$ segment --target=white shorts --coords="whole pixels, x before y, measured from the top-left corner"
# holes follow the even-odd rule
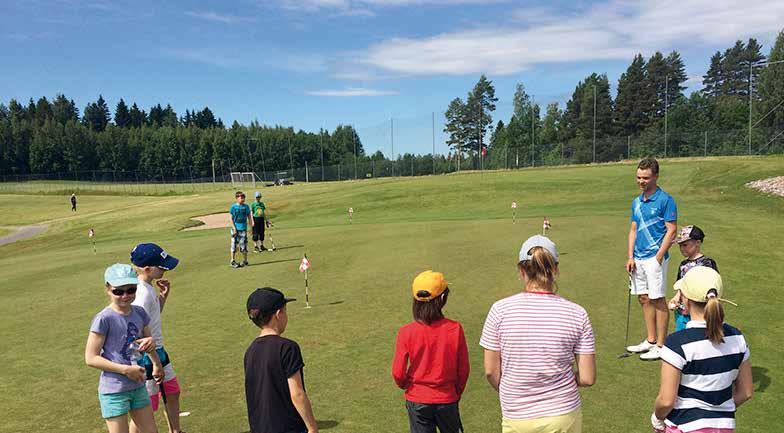
[[[655,256],[647,259],[635,259],[636,269],[632,276],[632,285],[629,293],[636,295],[648,295],[649,299],[657,299],[664,298],[666,293],[667,273],[669,259],[665,259],[660,265]]]

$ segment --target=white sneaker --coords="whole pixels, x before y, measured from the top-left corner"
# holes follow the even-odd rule
[[[647,339],[641,342],[640,344],[626,347],[626,351],[633,353],[644,353],[657,346],[655,345],[657,344],[648,342]]]
[[[640,355],[640,359],[648,361],[653,360],[657,360],[661,358],[661,348],[657,346],[655,346],[652,348],[647,352]]]

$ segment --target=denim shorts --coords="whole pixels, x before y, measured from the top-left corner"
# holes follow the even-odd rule
[[[99,393],[99,399],[103,418],[107,419],[123,415],[133,410],[140,409],[145,407],[151,404],[150,398],[144,385],[134,390],[127,391],[116,393],[109,393],[105,394]]]

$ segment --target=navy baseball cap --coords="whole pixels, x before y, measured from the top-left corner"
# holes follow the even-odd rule
[[[141,267],[152,266],[159,267],[166,270],[172,270],[178,265],[179,261],[178,259],[168,254],[159,246],[153,243],[145,243],[141,244],[138,244],[130,253],[131,262],[136,266]]]

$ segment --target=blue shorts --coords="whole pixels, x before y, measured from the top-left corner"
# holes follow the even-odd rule
[[[144,385],[134,390],[116,393],[109,393],[105,394],[99,393],[99,399],[103,418],[108,419],[126,414],[130,411],[143,408],[151,404],[150,398]]]

